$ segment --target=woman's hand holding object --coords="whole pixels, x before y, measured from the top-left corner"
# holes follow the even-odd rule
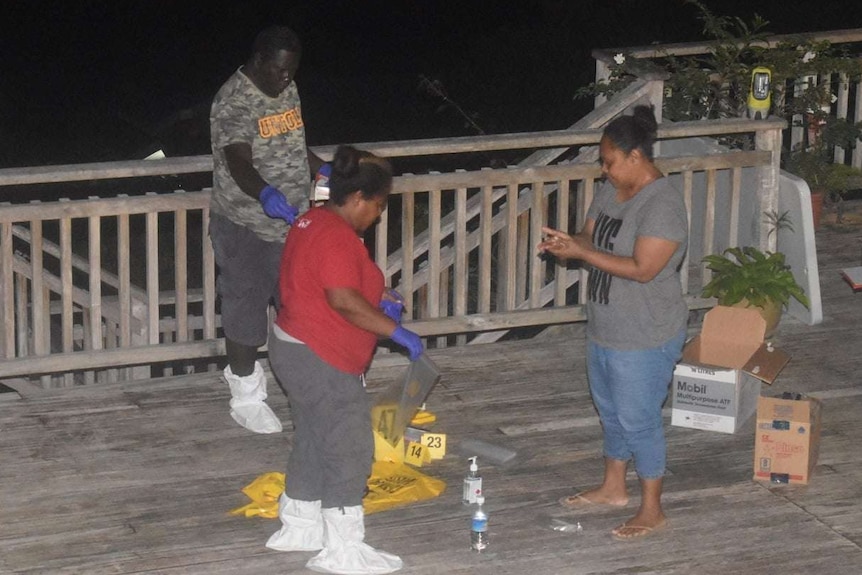
[[[394,342],[406,348],[411,361],[415,361],[420,358],[424,351],[424,347],[420,337],[415,333],[406,329],[402,326],[398,325],[392,335],[391,338]]]

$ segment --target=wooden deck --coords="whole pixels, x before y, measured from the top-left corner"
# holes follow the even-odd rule
[[[539,339],[430,352],[444,374],[427,405],[439,418],[433,429],[449,434],[449,456],[424,470],[448,482],[450,488],[435,500],[367,517],[367,541],[403,556],[405,574],[469,573],[474,574],[845,574],[862,573],[862,399],[860,337],[862,294],[854,294],[839,276],[838,269],[860,263],[860,229],[843,232],[823,228],[818,235],[825,321],[813,328],[784,318],[775,341],[794,356],[771,391],[809,392],[825,401],[820,462],[808,487],[769,486],[751,481],[754,420],[734,435],[668,427],[669,461],[665,503],[671,529],[638,542],[615,542],[608,531],[633,513],[639,497],[632,475],[633,499],[627,509],[569,513],[555,502],[562,495],[591,486],[601,476],[601,432],[588,395],[584,373],[582,336],[578,327]],[[310,553],[277,553],[262,546],[277,524],[274,520],[228,516],[227,511],[248,501],[239,490],[261,472],[282,470],[292,434],[257,436],[234,425],[227,412],[228,389],[215,374],[47,392],[20,400],[3,393],[0,403],[0,573],[41,574],[260,574],[302,572]],[[491,551],[478,556],[469,550],[468,511],[460,502],[460,483],[467,462],[456,454],[459,439],[477,437],[517,450],[517,459],[501,469],[481,462],[490,517]],[[370,389],[379,389],[403,371],[403,365],[373,368]],[[579,535],[551,530],[552,519],[582,523]],[[270,402],[287,423],[287,400],[275,389]]]

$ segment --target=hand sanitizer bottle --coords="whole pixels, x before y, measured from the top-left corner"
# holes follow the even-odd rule
[[[463,504],[471,504],[476,503],[477,498],[482,492],[482,479],[478,472],[477,457],[475,456],[468,459],[470,463],[468,472],[464,479],[463,488]]]

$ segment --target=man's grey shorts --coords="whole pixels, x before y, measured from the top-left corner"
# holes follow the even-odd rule
[[[243,345],[259,347],[266,343],[269,330],[268,307],[271,302],[278,308],[278,280],[284,243],[264,241],[248,228],[237,224],[218,214],[213,213],[210,220],[209,231],[213,246],[216,263],[219,269],[216,284],[217,292],[221,299],[221,310],[222,326],[226,338]]]

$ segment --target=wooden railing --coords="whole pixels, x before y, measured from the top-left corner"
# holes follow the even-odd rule
[[[2,339],[3,355],[7,366],[11,358],[38,358],[39,366],[22,373],[65,371],[64,384],[74,383],[71,373],[90,363],[97,352],[143,347],[173,342],[215,340],[216,330],[214,282],[215,268],[207,233],[209,200],[207,193],[198,192],[6,205],[0,208],[0,248],[2,252]],[[83,382],[93,381],[93,372],[84,372]],[[102,378],[115,379],[120,375],[110,370]],[[119,360],[116,365],[136,364]]]
[[[214,357],[224,354],[214,287],[215,267],[207,231],[209,216],[209,190],[0,205],[0,351],[0,381],[23,377],[44,387],[70,385],[214,368]],[[605,122],[636,102],[661,96],[661,81],[643,81],[587,116],[573,130],[437,140],[356,144],[362,148],[391,157],[468,153],[484,150],[534,150],[517,167],[396,176],[390,204],[375,231],[372,250],[389,283],[407,297],[407,322],[433,347],[490,341],[516,329],[584,320],[584,270],[536,257],[542,224],[576,231],[581,224],[601,173],[593,154]],[[726,120],[661,126],[659,136],[663,140],[737,133],[754,133],[757,151],[658,158],[658,166],[681,186],[692,218],[692,253],[701,254],[735,244],[752,205],[756,214],[776,206],[781,121]],[[0,170],[0,186],[113,178],[135,178],[211,171],[211,157]],[[698,296],[708,277],[696,256],[684,263],[683,283],[691,308],[712,305]],[[744,187],[742,172],[752,167],[758,175],[756,185]],[[547,165],[571,150],[581,150],[576,160]],[[314,149],[324,158],[331,157],[333,146]],[[718,230],[713,222],[724,219],[730,225]]]

